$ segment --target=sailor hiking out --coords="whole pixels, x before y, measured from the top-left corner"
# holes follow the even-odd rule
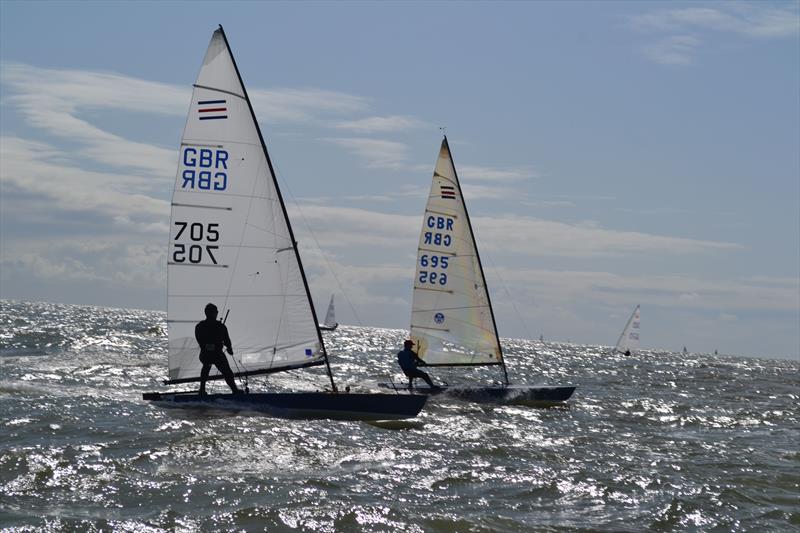
[[[428,374],[418,369],[417,367],[426,365],[412,349],[414,344],[411,340],[404,341],[404,349],[398,353],[397,357],[399,365],[409,380],[408,390],[413,389],[413,380],[416,378],[421,378],[432,388],[438,388],[432,381]]]
[[[204,308],[206,319],[198,323],[195,328],[195,337],[201,350],[199,356],[200,361],[203,364],[200,377],[200,395],[206,394],[205,384],[210,372],[213,364],[222,375],[234,394],[242,392],[236,386],[233,373],[222,348],[225,347],[229,355],[233,355],[232,345],[226,325],[217,320],[218,310],[214,304],[210,303]]]

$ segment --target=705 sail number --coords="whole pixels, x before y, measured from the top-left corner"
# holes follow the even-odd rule
[[[208,223],[175,221],[178,230],[173,240],[174,244],[172,256],[172,262],[177,263],[206,264],[218,265],[218,263],[213,251],[220,249],[218,245],[204,244],[219,241],[219,223]],[[190,240],[192,244],[179,243],[180,240]]]

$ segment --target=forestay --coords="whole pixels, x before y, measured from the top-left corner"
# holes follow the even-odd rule
[[[411,323],[411,337],[420,358],[430,365],[481,365],[502,363],[502,356],[487,289],[471,226],[446,137],[442,142],[425,211],[419,242],[414,283]]]
[[[309,296],[273,172],[245,91],[221,28],[214,33],[193,91],[191,105],[180,148],[178,169],[172,201],[168,265],[169,378],[173,380],[198,378],[201,368],[194,333],[195,324],[204,318],[203,309],[211,301],[220,309],[220,318],[226,317],[235,352],[233,372],[250,374],[323,363],[324,351]]]
[[[641,306],[637,305],[627,323],[620,337],[616,346],[616,351],[623,353],[628,350],[632,351],[639,348],[640,307]]]

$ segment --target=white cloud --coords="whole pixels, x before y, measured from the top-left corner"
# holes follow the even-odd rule
[[[306,122],[320,119],[320,117],[329,114],[344,114],[362,111],[368,108],[368,103],[365,98],[344,93],[313,88],[281,88],[277,89],[248,89],[248,93],[251,98],[256,115],[266,123],[279,122]]]
[[[511,215],[489,217],[472,216],[472,224],[480,240],[481,249],[524,256],[588,257],[654,253],[671,255],[739,250],[742,246],[732,243],[699,240],[601,228],[595,224],[572,224]],[[303,219],[310,223],[327,247],[336,248],[360,245],[394,247],[403,242],[417,242],[422,221],[421,215],[406,215],[390,214],[356,208],[315,205],[303,205]],[[333,220],[337,221],[334,226],[329,223]]]
[[[162,245],[154,243],[134,242],[128,239],[118,240],[98,239],[94,240],[64,239],[51,240],[48,239],[17,243],[10,248],[4,249],[0,263],[8,271],[24,272],[25,276],[32,276],[39,279],[63,282],[68,281],[88,281],[134,288],[143,287],[164,286],[166,277],[166,251]]]
[[[800,18],[796,9],[780,9],[757,4],[728,3],[726,4],[717,4],[719,8],[694,7],[682,9],[662,10],[645,14],[632,16],[630,20],[634,28],[644,31],[683,31],[688,28],[692,28],[728,32],[751,37],[770,38],[796,35],[800,30]]]
[[[643,48],[644,55],[656,63],[667,65],[687,65],[693,63],[693,55],[696,49],[702,42],[695,37],[688,35],[676,35],[658,41]]]
[[[693,56],[701,44],[701,40],[696,34],[703,32],[704,41],[710,40],[711,32],[750,38],[779,38],[796,36],[800,31],[800,15],[796,7],[790,8],[769,7],[762,4],[732,3],[718,3],[713,7],[695,7],[661,10],[629,17],[630,24],[634,29],[651,34],[658,33],[672,33],[644,47],[643,52],[651,61],[666,65],[687,65],[693,63]]]
[[[133,141],[108,132],[92,124],[82,116],[86,111],[99,109],[183,117],[188,109],[191,92],[191,85],[180,86],[148,81],[121,75],[78,70],[45,69],[17,63],[1,63],[0,78],[6,90],[3,104],[18,111],[29,125],[70,142],[80,143],[82,147],[73,158],[84,157],[103,164],[144,171],[154,175],[171,175],[176,165],[176,150]],[[328,113],[339,114],[360,111],[367,107],[366,99],[357,96],[313,88],[285,89],[255,89],[250,92],[257,115],[267,122],[295,122],[310,121]]]
[[[367,168],[376,168],[396,170],[404,168],[408,155],[408,146],[400,142],[368,138],[350,138],[325,138],[321,140],[335,144],[349,151],[358,157]]]
[[[380,133],[400,131],[417,128],[427,127],[428,124],[414,117],[398,115],[392,115],[383,117],[379,116],[369,117],[355,120],[341,121],[332,125],[336,128],[352,131],[359,133]]]
[[[62,211],[92,213],[102,216],[110,223],[135,220],[144,223],[143,230],[152,229],[152,224],[165,221],[169,211],[168,201],[149,196],[147,192],[168,190],[173,177],[154,182],[150,176],[131,174],[114,174],[83,169],[71,162],[69,154],[45,143],[30,141],[14,137],[0,137],[0,181],[6,186],[12,186],[36,197],[45,199],[45,212]],[[23,206],[9,205],[7,209],[21,209],[21,214],[28,210],[36,211],[36,204]]]
[[[459,177],[474,181],[500,181],[509,182],[525,180],[537,176],[536,172],[529,168],[503,169],[470,165],[460,165],[457,170]]]
[[[602,307],[632,309],[637,303],[646,307],[660,307],[678,309],[726,310],[729,315],[733,310],[798,311],[797,295],[791,290],[766,286],[761,284],[673,275],[624,275],[608,272],[584,271],[555,271],[518,268],[487,269],[488,282],[495,292],[499,291],[497,277],[514,287],[513,298],[522,302],[537,299],[539,306],[562,305],[566,302],[579,301]]]

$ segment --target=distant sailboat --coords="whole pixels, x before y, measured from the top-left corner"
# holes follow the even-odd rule
[[[239,378],[325,364],[331,388],[328,392],[256,393],[199,395],[196,391],[143,394],[144,399],[171,406],[211,406],[224,409],[262,410],[280,417],[362,420],[401,419],[417,416],[425,402],[414,395],[337,393],[297,246],[271,162],[251,104],[221,25],[213,34],[193,91],[192,101],[181,144],[178,171],[172,200],[168,265],[169,379],[164,384],[198,382],[201,369],[194,329],[206,302],[215,303],[227,321],[234,347],[233,369]],[[208,379],[221,379],[215,367]]]
[[[638,304],[631,315],[616,344],[615,351],[627,355],[631,355],[633,351],[639,348],[640,307]]]
[[[334,299],[334,295],[331,295],[329,305],[326,314],[324,322],[319,327],[320,330],[327,331],[332,331],[336,329],[340,325],[336,321],[335,314]]]
[[[480,258],[446,136],[442,142],[433,177],[419,241],[413,292],[410,335],[418,355],[428,366],[475,366],[496,365],[502,367],[505,384],[501,386],[477,386],[450,388],[449,392],[470,400],[559,402],[568,399],[574,391],[575,386],[546,386],[510,385]],[[417,388],[422,392],[434,392],[425,388]]]

